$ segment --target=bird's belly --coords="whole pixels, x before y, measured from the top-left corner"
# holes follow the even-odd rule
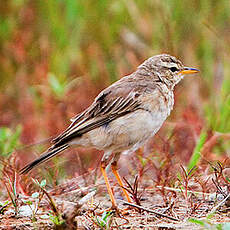
[[[121,117],[109,123],[108,125],[100,127],[91,131],[86,134],[81,138],[84,143],[81,145],[93,147],[104,150],[118,152],[126,150],[134,147],[137,148],[144,144],[144,142],[156,133],[160,128],[167,117],[167,113],[163,112],[151,113],[145,110],[138,110],[134,112]]]
[[[123,150],[125,150],[131,148],[137,149],[141,146],[152,136],[159,130],[165,120],[167,116],[165,113],[151,113],[147,111],[143,110],[139,110],[134,113],[126,116],[126,119],[121,119],[116,122],[121,125],[119,130],[117,130],[118,135],[116,137],[114,141],[118,146],[120,145]]]

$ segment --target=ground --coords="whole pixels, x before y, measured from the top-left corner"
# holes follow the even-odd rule
[[[1,224],[0,229],[105,229],[227,229],[230,219],[228,214],[229,206],[229,194],[226,190],[228,186],[224,182],[219,171],[209,175],[212,182],[208,186],[211,188],[209,192],[202,192],[195,183],[198,177],[192,176],[188,181],[187,191],[178,181],[177,187],[157,186],[153,186],[153,181],[149,179],[148,173],[142,177],[143,184],[138,184],[138,176],[132,183],[127,181],[126,187],[133,199],[133,204],[124,201],[120,187],[115,184],[114,178],[110,176],[118,206],[119,212],[110,209],[111,205],[103,179],[99,176],[95,183],[88,186],[83,186],[86,180],[91,181],[94,176],[92,172],[90,174],[82,176],[66,181],[55,188],[50,190],[46,189],[45,181],[40,182],[36,181],[38,189],[33,195],[27,196],[20,193],[15,200],[17,207],[17,214],[15,215],[15,207],[10,201],[7,206],[1,208],[0,222]],[[182,185],[186,181],[181,178]]]

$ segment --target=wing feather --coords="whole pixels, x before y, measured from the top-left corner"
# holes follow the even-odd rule
[[[75,118],[72,123],[63,133],[53,140],[53,142],[60,145],[70,140],[94,129],[110,122],[115,119],[128,113],[136,110],[139,106],[139,102],[137,99],[135,92],[132,91],[124,97],[119,97],[115,98],[108,95],[104,97],[100,95],[99,96],[90,107]]]

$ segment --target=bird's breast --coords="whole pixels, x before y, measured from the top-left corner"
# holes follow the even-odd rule
[[[174,96],[173,91],[169,89],[166,85],[163,84],[159,86],[151,93],[150,94],[142,95],[140,102],[142,106],[142,108],[148,111],[153,114],[154,117],[157,113],[158,115],[165,119],[170,113],[173,108],[174,102]]]

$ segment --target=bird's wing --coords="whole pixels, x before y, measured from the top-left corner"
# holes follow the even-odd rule
[[[130,112],[134,111],[139,108],[139,103],[138,98],[140,95],[136,89],[131,87],[127,87],[125,91],[120,87],[113,89],[109,88],[101,92],[90,107],[74,118],[71,124],[63,133],[53,140],[53,145],[43,154],[37,159],[24,167],[20,171],[21,174],[28,172],[36,166],[48,160],[69,147],[68,141],[69,141],[76,137],[80,136],[85,133],[91,130],[101,126],[108,123],[113,120]]]
[[[125,86],[122,84],[114,87],[110,87],[100,93],[91,106],[73,119],[71,124],[63,133],[53,140],[53,143],[58,145],[65,143],[74,138],[78,137],[87,132],[101,126],[107,124],[113,120],[126,114],[136,110],[140,108],[140,102],[138,98],[140,97],[139,89],[134,87],[130,84],[124,89]]]

